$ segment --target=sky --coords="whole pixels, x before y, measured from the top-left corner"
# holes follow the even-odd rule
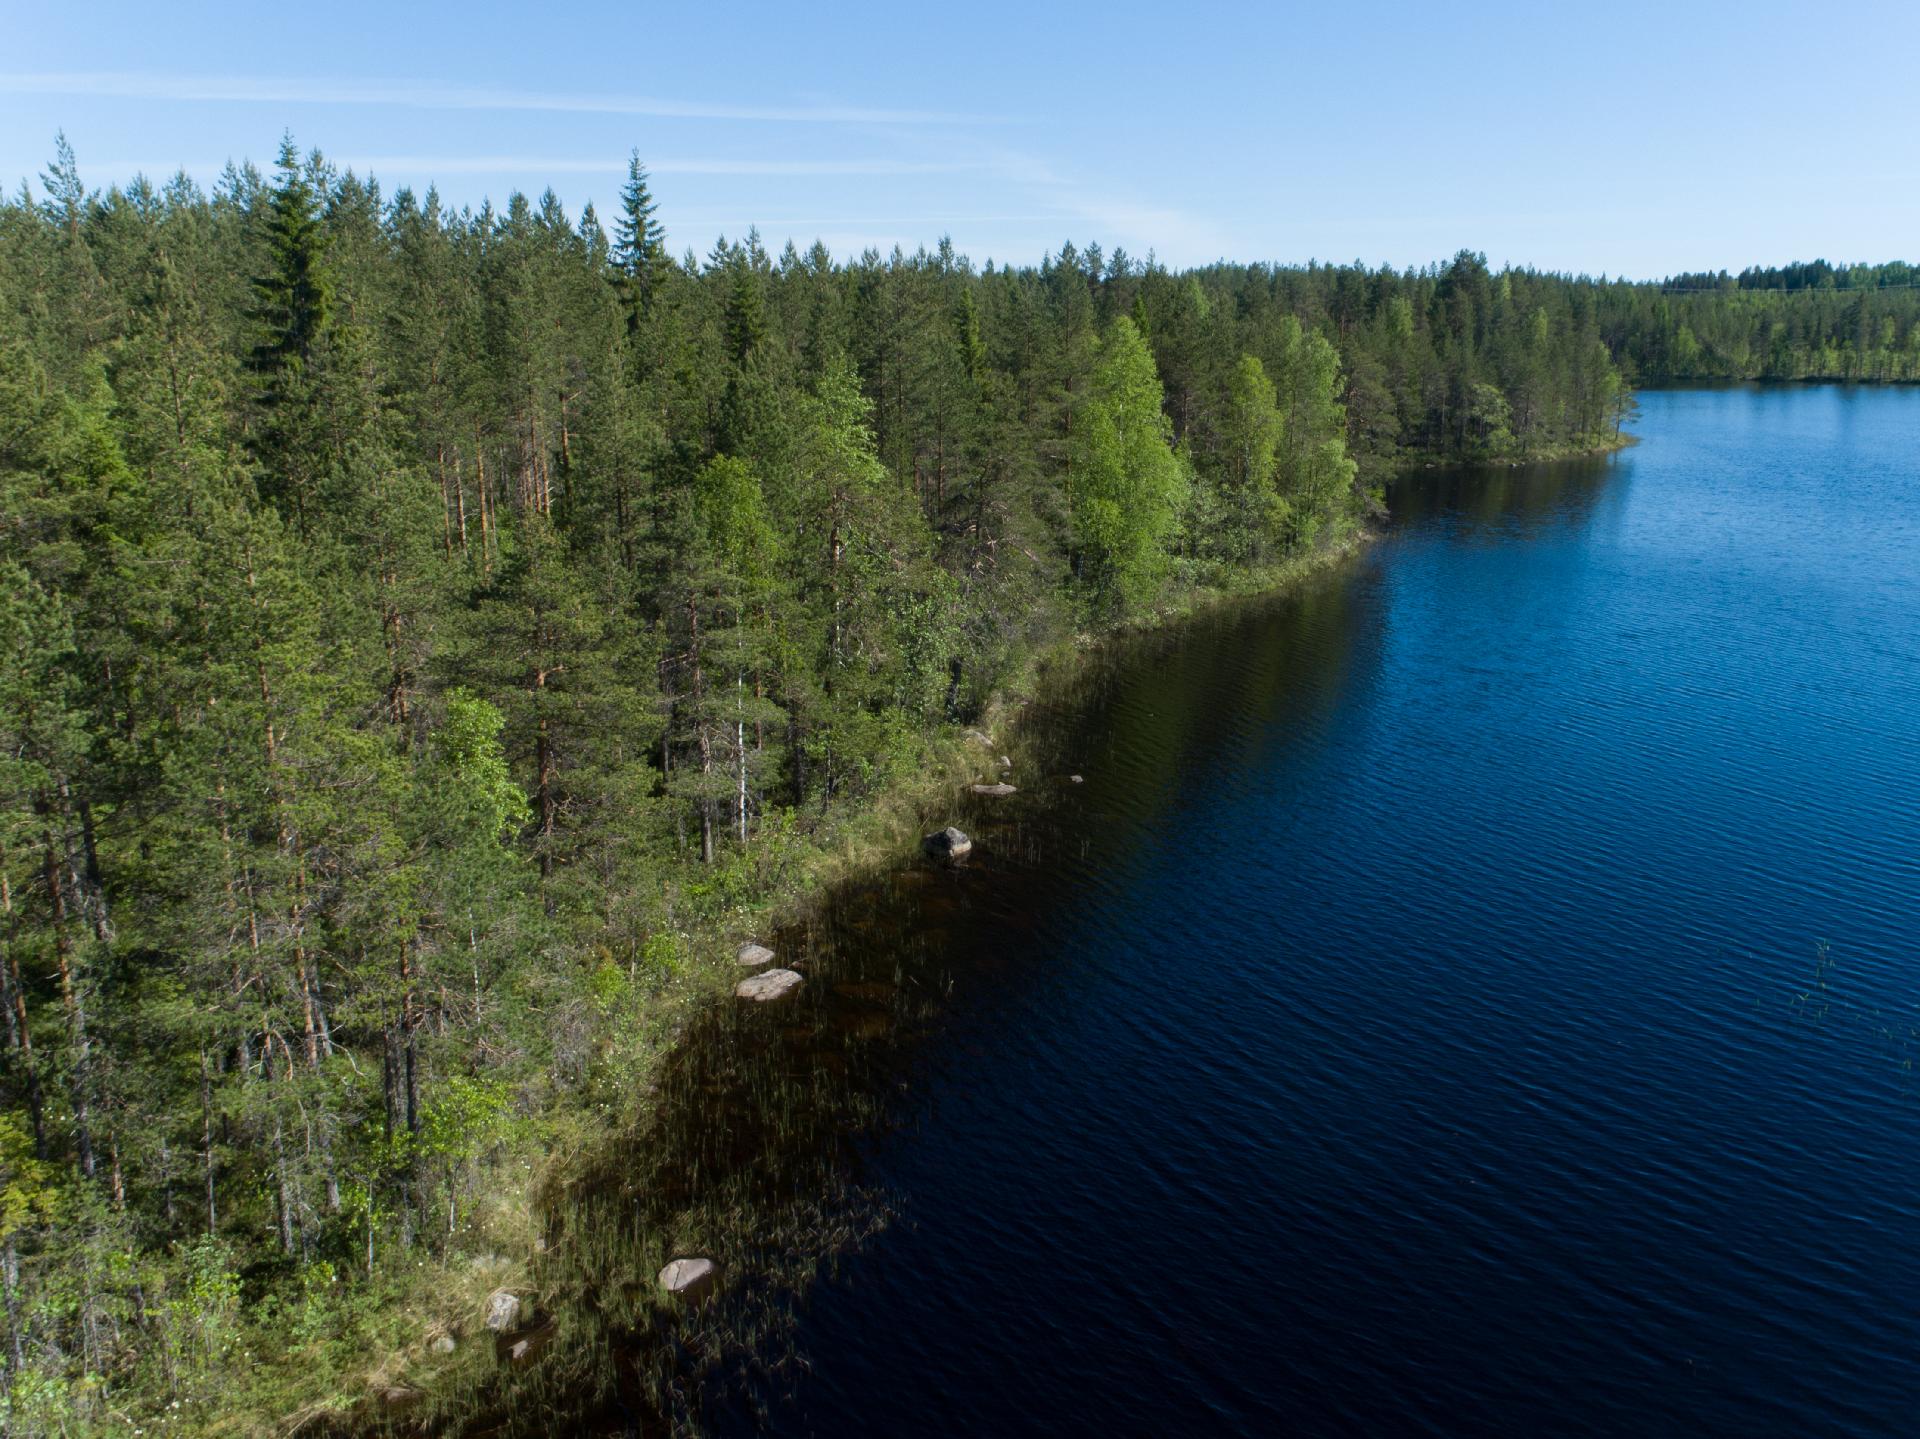
[[[0,2],[0,181],[36,183],[64,130],[90,186],[185,172],[209,185],[230,159],[270,166],[283,133],[392,190],[433,186],[454,206],[552,188],[573,214],[589,201],[610,217],[633,150],[647,163],[675,252],[758,231],[769,248],[821,239],[838,255],[951,241],[975,261],[1031,263],[1070,240],[1183,266],[1216,260],[1424,265],[1473,248],[1497,264],[1642,278],[1819,257],[1840,261],[1914,258],[1920,242],[1920,7],[1907,3],[1487,3],[1045,4],[614,4],[157,4]]]

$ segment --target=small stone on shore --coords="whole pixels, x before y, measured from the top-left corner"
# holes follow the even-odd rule
[[[755,942],[748,942],[740,946],[737,952],[737,963],[744,967],[751,967],[769,963],[775,959],[775,954],[770,948]]]
[[[971,786],[972,792],[982,795],[1000,797],[1016,793],[1016,786],[1003,782],[989,784],[975,784]]]
[[[803,983],[803,977],[792,969],[774,968],[741,981],[735,987],[736,997],[757,1002],[767,1002],[782,998]]]

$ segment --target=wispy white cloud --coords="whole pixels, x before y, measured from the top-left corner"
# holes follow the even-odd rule
[[[164,101],[379,106],[448,110],[532,111],[611,114],[686,119],[772,122],[912,125],[996,123],[992,117],[917,110],[873,108],[826,103],[784,106],[676,100],[649,96],[564,93],[469,87],[449,87],[391,82],[281,77],[179,76],[131,72],[77,71],[0,73],[0,94],[51,94]]]
[[[581,175],[623,180],[627,172],[626,158],[568,158],[497,155],[453,156],[327,156],[327,161],[339,169],[386,180],[441,179],[456,176],[506,177]],[[882,158],[804,159],[670,158],[646,163],[652,176],[771,177],[898,177],[993,172],[993,165],[973,161],[923,162]],[[111,159],[85,163],[84,172],[117,180],[139,175],[155,178],[183,172],[192,176],[214,176],[224,169],[227,161],[172,162]],[[16,170],[24,174],[44,167],[41,163],[0,164],[0,175]],[[871,223],[841,218],[824,221],[796,221],[780,223]],[[921,217],[919,223],[942,223],[937,217]],[[909,223],[889,220],[872,223]]]
[[[714,228],[744,232],[750,225],[766,229],[800,230],[829,227],[909,227],[923,238],[941,227],[993,224],[1030,224],[1049,223],[1058,219],[1057,212],[1032,213],[934,214],[890,217],[836,216],[806,218],[780,217],[757,217],[743,213],[729,216],[693,215],[675,216],[675,223],[682,228]]]
[[[1229,253],[1232,248],[1228,233],[1212,219],[1169,206],[1146,203],[1126,195],[1095,189],[1066,174],[1041,156],[1010,148],[992,146],[981,151],[983,162],[1004,178],[1029,188],[1031,193],[1056,207],[1062,217],[1080,219],[1094,227],[1084,238],[1108,243],[1117,242],[1171,254],[1183,262],[1203,261]]]
[[[1226,232],[1211,219],[1174,208],[1144,204],[1124,197],[1071,192],[1059,196],[1064,208],[1094,226],[1087,239],[1126,242],[1176,256],[1181,263],[1203,263],[1229,254],[1233,248]]]
[[[818,159],[670,157],[645,161],[652,176],[731,177],[897,177],[969,174],[1011,178],[998,159],[907,160],[881,157]],[[625,177],[628,163],[624,156],[568,157],[524,155],[327,155],[326,160],[337,168],[386,179],[433,178],[457,176],[508,177],[563,175]],[[120,178],[141,174],[152,178],[183,172],[196,176],[218,174],[228,162],[203,159],[191,162],[120,159],[90,160],[82,166],[87,173]],[[11,166],[24,172],[42,167],[40,161]],[[919,223],[940,223],[939,217],[919,217]],[[826,223],[869,223],[837,219]],[[955,221],[973,218],[956,214]],[[907,223],[889,220],[874,223]]]
[[[678,159],[647,160],[647,170],[654,175],[727,176],[893,176],[955,173],[981,170],[983,166],[966,162],[921,162],[876,158],[808,160],[707,158]],[[623,157],[587,159],[484,155],[480,156],[373,156],[333,160],[336,164],[363,172],[501,175],[523,173],[626,174],[627,160]]]

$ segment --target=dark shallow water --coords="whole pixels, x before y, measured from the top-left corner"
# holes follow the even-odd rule
[[[894,1218],[798,1301],[797,1362],[712,1400],[704,1423],[785,1433],[1890,1434],[1910,1432],[1920,1397],[1920,1097],[1910,1065],[1920,1007],[1920,391],[1817,388],[1654,393],[1643,397],[1642,446],[1608,461],[1420,478],[1399,488],[1389,538],[1305,593],[1134,645],[1098,673],[1080,710],[1036,718],[1085,785],[1021,774],[1022,792],[982,818],[981,864],[842,905],[821,927],[810,1024],[846,1047],[831,1073],[898,1098],[830,1162]],[[899,984],[841,997],[837,1020],[820,1009],[832,969]],[[884,1016],[862,1036],[853,1000]]]

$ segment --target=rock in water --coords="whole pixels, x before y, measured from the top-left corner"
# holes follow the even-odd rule
[[[982,795],[999,797],[1014,794],[1017,788],[1010,783],[1000,782],[989,784],[975,784],[971,786],[972,792]]]
[[[736,985],[735,993],[738,998],[759,1002],[766,1002],[781,998],[800,986],[803,981],[801,975],[790,969],[774,968],[741,981]]]
[[[504,1289],[499,1289],[490,1294],[486,1302],[484,1322],[486,1328],[495,1332],[504,1332],[515,1327],[521,1316],[522,1302],[518,1296]]]
[[[535,1361],[546,1348],[553,1336],[552,1326],[538,1332],[524,1336],[516,1341],[507,1349],[506,1359],[514,1365],[526,1365]]]
[[[957,828],[949,826],[944,830],[923,838],[923,850],[930,858],[953,860],[957,861],[966,857],[973,847],[970,837]]]
[[[1073,784],[1080,784],[1084,783],[1083,776],[1076,773],[1069,776],[1069,782]]]
[[[659,1283],[667,1293],[690,1303],[700,1301],[708,1295],[717,1279],[717,1268],[712,1260],[702,1257],[684,1257],[671,1260],[659,1273]]]
[[[740,946],[737,952],[737,963],[744,967],[752,967],[768,963],[775,959],[775,953],[770,949],[753,941]]]

